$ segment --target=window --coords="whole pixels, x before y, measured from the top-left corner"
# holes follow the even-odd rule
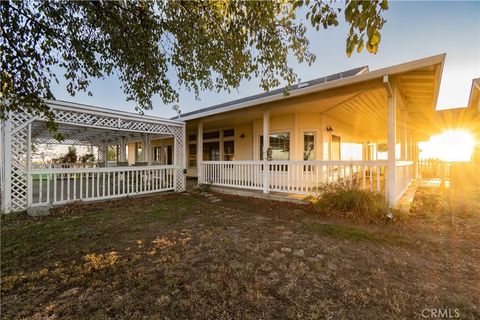
[[[190,143],[189,145],[189,149],[188,164],[190,168],[195,168],[197,165],[197,144],[193,143]]]
[[[304,132],[303,135],[304,151],[303,155],[303,159],[304,161],[315,160],[315,133],[313,132]]]
[[[165,145],[167,146],[158,147],[154,147],[153,150],[153,158],[155,162],[159,162],[164,165],[169,165],[173,164],[173,149],[172,145]]]
[[[188,136],[188,141],[191,142],[196,142],[196,138],[197,136],[196,134],[192,134]]]
[[[270,134],[269,140],[270,146],[272,153],[270,160],[289,160],[290,156],[290,133],[276,133],[274,134]],[[260,160],[263,160],[263,137],[261,134],[260,139]]]
[[[203,160],[206,161],[216,161],[220,160],[220,145],[219,141],[214,141],[216,142],[207,142],[203,143]]]
[[[234,129],[229,129],[227,130],[223,130],[223,137],[234,137]]]
[[[203,138],[204,140],[215,139],[219,139],[220,137],[220,132],[218,131],[214,131],[210,132],[207,132],[203,133]]]
[[[230,141],[224,141],[223,144],[224,147],[223,152],[223,160],[226,161],[233,161],[234,159],[234,141],[232,140],[228,140]]]
[[[161,147],[154,147],[153,150],[153,157],[155,162],[160,162],[161,160]]]

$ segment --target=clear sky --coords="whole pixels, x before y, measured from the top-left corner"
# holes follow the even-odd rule
[[[311,30],[308,34],[311,44],[311,48],[317,56],[317,61],[311,66],[297,64],[292,57],[291,64],[300,78],[305,81],[360,66],[367,65],[373,70],[408,61],[447,52],[437,108],[449,108],[466,106],[472,79],[480,77],[480,1],[426,1],[422,2],[410,1],[390,1],[390,9],[384,14],[387,21],[382,30],[382,40],[378,54],[372,55],[365,50],[361,54],[355,53],[349,59],[345,53],[345,41],[348,29],[346,22],[341,22],[339,27],[320,31]],[[93,79],[90,89],[94,96],[81,93],[72,98],[66,91],[64,81],[53,87],[57,99],[134,112],[134,103],[126,101],[125,96],[122,91],[120,82],[115,76],[103,80]],[[244,81],[238,90],[229,93],[204,91],[199,96],[200,100],[196,100],[194,94],[180,89],[180,105],[183,113],[262,92],[257,81]],[[158,96],[153,98],[153,109],[144,113],[164,117],[173,117],[175,113],[170,105],[164,105]]]

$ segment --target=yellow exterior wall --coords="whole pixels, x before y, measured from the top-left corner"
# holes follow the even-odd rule
[[[315,160],[329,160],[328,154],[330,138],[330,134],[326,130],[327,126],[331,126],[334,129],[333,134],[340,136],[342,143],[356,143],[360,144],[367,141],[364,137],[353,136],[353,130],[345,123],[321,113],[292,113],[279,116],[272,116],[270,119],[270,132],[274,133],[279,132],[290,132],[290,160],[303,160],[303,133],[307,131],[310,132],[315,132]],[[234,160],[260,160],[260,137],[263,133],[263,119],[256,119],[245,124],[228,126],[229,117],[223,122],[219,122],[218,126],[205,130],[205,132],[233,128],[235,131],[234,142],[235,140],[235,149]],[[192,134],[197,134],[197,125],[187,122],[187,137]],[[187,172],[187,176],[196,176],[197,172],[196,168],[188,168]],[[187,158],[188,156],[188,140],[187,142]],[[356,148],[361,150],[361,145]],[[242,133],[244,137],[241,138]]]

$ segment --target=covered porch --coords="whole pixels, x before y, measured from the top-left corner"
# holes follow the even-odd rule
[[[317,192],[321,187],[337,184],[384,193],[390,204],[395,205],[417,175],[418,142],[429,138],[429,121],[434,114],[444,56],[441,55],[375,71],[362,71],[347,77],[312,85],[307,83],[299,84],[288,97],[273,95],[220,108],[216,113],[211,110],[197,116],[187,116],[187,137],[188,175],[198,177],[198,183],[234,188],[307,195]]]
[[[2,124],[2,179],[2,211],[7,212],[24,210],[30,207],[63,204],[76,201],[91,201],[167,191],[181,191],[185,189],[184,154],[185,124],[182,122],[66,102],[52,102],[48,104],[54,113],[58,124],[58,132],[64,137],[62,141],[56,140],[45,126],[45,118],[24,114],[12,114],[9,120]],[[79,146],[87,146],[91,151],[96,150],[96,162],[54,163],[32,163],[32,146],[41,144]],[[169,164],[162,161],[155,161],[151,153],[153,140],[167,140],[172,142],[172,158]],[[129,161],[128,143],[143,143],[144,149],[141,156]],[[107,161],[108,150],[115,150],[116,157],[115,161]]]

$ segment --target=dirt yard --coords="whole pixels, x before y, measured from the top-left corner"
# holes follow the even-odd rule
[[[312,207],[216,194],[223,201],[214,203],[202,194],[169,195],[130,199],[97,204],[70,206],[48,217],[32,218],[18,214],[2,217],[1,236],[1,311],[3,319],[95,319],[100,318],[145,319],[422,319],[434,309],[449,309],[453,316],[456,309],[461,319],[480,319],[480,212],[473,212],[460,218],[439,212],[435,191],[425,189],[418,192],[411,216],[404,221],[369,224],[318,216]]]

